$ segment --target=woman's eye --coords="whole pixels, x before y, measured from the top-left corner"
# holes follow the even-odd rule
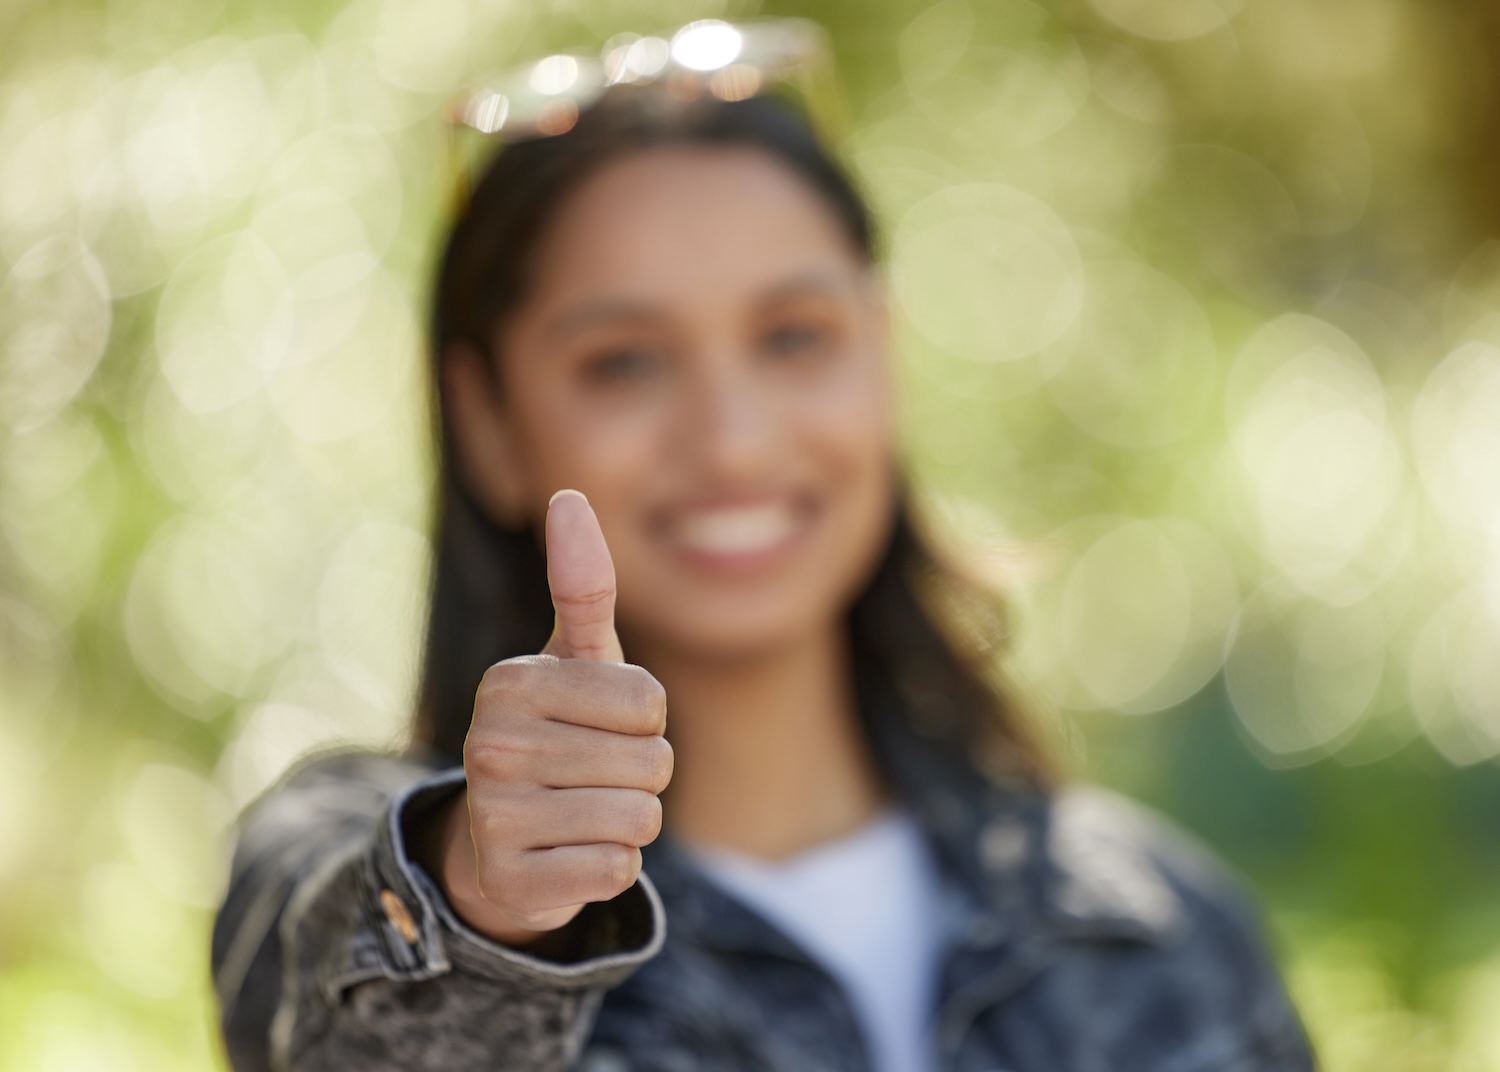
[[[584,378],[592,384],[605,385],[637,381],[651,377],[664,369],[666,360],[660,352],[649,348],[628,347],[604,352],[588,360],[583,367]]]
[[[765,336],[763,345],[773,355],[793,357],[811,354],[824,349],[828,340],[827,335],[821,328],[810,325],[787,325],[771,332]]]

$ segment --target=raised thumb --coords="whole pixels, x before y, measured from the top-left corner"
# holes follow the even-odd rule
[[[545,523],[545,540],[548,578],[555,615],[554,631],[543,653],[569,658],[622,662],[624,657],[614,626],[616,586],[612,559],[597,518],[583,493],[567,488],[556,493],[550,501]]]

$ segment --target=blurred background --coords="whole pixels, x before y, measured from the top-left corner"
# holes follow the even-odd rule
[[[1015,588],[1016,667],[1083,772],[1162,808],[1217,846],[1261,891],[1291,983],[1328,1070],[1500,1070],[1500,80],[1500,9],[1481,0],[828,0],[801,4],[602,0],[301,0],[10,0],[0,11],[0,1069],[100,1072],[219,1068],[205,942],[226,866],[226,824],[303,750],[331,741],[397,743],[407,716],[423,608],[430,473],[420,305],[452,183],[438,111],[450,92],[480,74],[549,52],[714,16],[811,15],[829,28],[847,115],[845,153],[880,210],[898,310],[909,450],[936,512]]]

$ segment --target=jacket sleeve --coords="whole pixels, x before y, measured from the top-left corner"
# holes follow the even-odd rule
[[[571,1067],[587,1038],[602,995],[660,949],[666,928],[661,902],[646,876],[613,901],[587,906],[569,926],[565,951],[547,960],[490,941],[460,922],[435,884],[406,853],[405,832],[417,817],[463,785],[462,768],[437,769],[408,758],[362,754],[326,756],[300,767],[250,809],[241,822],[228,892],[214,925],[212,963],[226,1049],[235,1072],[307,1072],[337,1069],[549,1072]]]

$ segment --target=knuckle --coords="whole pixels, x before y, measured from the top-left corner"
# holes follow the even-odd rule
[[[502,696],[512,687],[516,679],[522,672],[512,659],[492,664],[482,675],[477,692],[477,701],[493,701],[496,697]]]
[[[663,737],[650,738],[651,742],[647,757],[645,775],[645,787],[653,794],[662,792],[670,782],[675,767],[675,756],[671,744]]]
[[[498,731],[479,735],[471,734],[464,744],[464,767],[471,776],[502,782],[520,781],[533,765],[536,749],[528,735],[516,732]]]
[[[541,929],[537,925],[548,912],[548,907],[542,903],[542,899],[535,890],[528,889],[512,897],[506,905],[497,905],[519,925],[528,929]]]
[[[493,664],[485,671],[476,694],[476,706],[502,711],[509,710],[524,702],[527,696],[539,686],[555,659],[551,656],[531,655],[511,658]]]
[[[550,930],[555,925],[552,918],[556,913],[555,909],[537,907],[511,911],[509,914],[513,917],[519,926],[532,931],[543,931]]]
[[[501,801],[492,801],[483,806],[472,808],[470,819],[472,836],[477,845],[489,847],[503,847],[505,844],[504,833],[514,825],[513,817],[505,803]]]
[[[662,809],[659,799],[653,795],[646,794],[643,798],[633,817],[632,844],[638,846],[650,844],[660,834],[662,823]]]
[[[481,858],[476,869],[476,881],[479,893],[484,900],[499,907],[504,907],[511,898],[513,891],[507,869],[498,861],[492,859],[488,860]]]
[[[603,847],[602,879],[606,888],[611,892],[611,896],[622,892],[634,883],[640,870],[641,860],[639,849],[629,846],[611,844]]]
[[[498,666],[486,671],[476,692],[474,706],[474,717],[476,724],[483,720],[506,716],[513,713],[525,691],[524,686],[517,680],[521,676],[511,668],[502,669]]]
[[[533,899],[523,904],[504,909],[504,914],[512,924],[528,931],[540,932],[550,930],[555,924],[549,924],[548,919],[556,910],[545,906]]]
[[[530,930],[544,930],[549,917],[555,912],[553,883],[544,875],[520,876],[497,869],[495,873],[480,885],[480,892],[487,904],[507,916],[513,923]]]
[[[631,707],[640,717],[643,727],[659,733],[664,727],[666,704],[666,693],[660,682],[646,670],[638,666],[628,665],[627,684],[627,698]]]

